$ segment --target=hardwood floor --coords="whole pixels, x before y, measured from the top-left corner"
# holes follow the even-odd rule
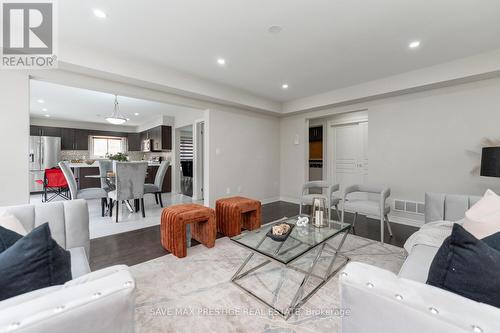
[[[91,239],[90,254],[90,264],[92,271],[113,265],[122,264],[131,266],[140,263],[168,254],[169,252],[163,249],[160,242],[160,235],[159,226],[155,226],[146,228],[118,234],[95,239]],[[265,224],[276,220],[285,216],[289,217],[297,215],[300,207],[296,204],[280,201],[262,205],[262,222]],[[356,235],[378,241],[380,236],[379,221],[368,219],[359,215],[356,224]],[[419,229],[415,227],[391,223],[393,235],[390,239],[386,230],[385,242],[396,246],[402,246],[408,237]],[[352,215],[346,215],[346,222],[352,222]],[[192,241],[193,246],[199,244],[194,240]],[[218,234],[218,238],[223,236]]]

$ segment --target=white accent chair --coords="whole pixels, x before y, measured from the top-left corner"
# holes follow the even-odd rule
[[[299,214],[301,216],[303,205],[312,205],[313,199],[317,197],[322,197],[326,199],[328,207],[328,220],[331,221],[331,212],[332,208],[335,208],[339,222],[341,219],[339,212],[338,205],[341,199],[333,194],[339,191],[341,185],[335,184],[331,185],[328,181],[311,181],[307,182],[303,185],[300,199]],[[313,194],[309,193],[311,189],[316,189],[321,190],[321,193]]]
[[[84,199],[88,200],[93,199],[101,199],[101,205],[102,215],[104,218],[105,211],[105,207],[107,199],[107,192],[102,188],[95,188],[79,189],[77,184],[76,179],[72,171],[67,162],[62,161],[58,164],[64,175],[68,184],[72,200],[80,199]]]
[[[90,273],[88,258],[90,242],[89,237],[89,219],[87,203],[83,200],[46,203],[39,205],[25,205],[0,208],[0,214],[12,214],[21,222],[27,232],[48,221],[52,236],[60,246],[70,251],[72,279],[63,285],[52,286],[13,297],[0,302],[0,332],[47,333],[134,333],[135,282],[126,265],[114,266]]]
[[[390,188],[385,187],[381,187],[361,185],[352,185],[344,188],[342,211],[342,223],[344,223],[345,215],[345,211],[354,213],[354,219],[352,225],[353,233],[354,231],[355,225],[358,214],[380,219],[380,242],[384,244],[384,223],[387,223],[387,225],[390,236],[392,236],[392,232],[388,217],[390,210],[390,203],[387,202],[387,198],[389,197],[391,192]],[[362,199],[348,198],[348,196],[353,193],[363,193],[367,195],[368,199]],[[373,199],[369,196],[376,196],[378,198]]]

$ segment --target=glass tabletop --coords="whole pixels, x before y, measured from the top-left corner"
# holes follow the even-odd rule
[[[337,235],[350,231],[351,224],[343,224],[337,221],[332,221],[325,227],[319,228],[312,226],[311,221],[305,226],[296,226],[298,216],[286,218],[264,225],[259,230],[248,231],[244,232],[240,235],[231,238],[231,240],[242,246],[259,253],[265,256],[270,257],[284,264],[287,264],[301,256],[315,247]],[[272,227],[283,223],[286,223],[294,225],[290,235],[284,242],[277,242],[266,235],[272,228]]]

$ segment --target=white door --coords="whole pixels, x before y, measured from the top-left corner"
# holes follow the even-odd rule
[[[339,183],[342,188],[354,184],[364,184],[368,171],[368,159],[367,155],[368,137],[368,121],[359,123],[333,126],[333,141],[330,146],[333,150],[332,154],[333,160],[331,173],[331,178],[334,183]]]

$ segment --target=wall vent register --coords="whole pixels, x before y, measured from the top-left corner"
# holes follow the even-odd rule
[[[394,210],[404,212],[422,215],[425,213],[425,204],[423,203],[411,201],[401,200],[396,199],[394,202]]]

